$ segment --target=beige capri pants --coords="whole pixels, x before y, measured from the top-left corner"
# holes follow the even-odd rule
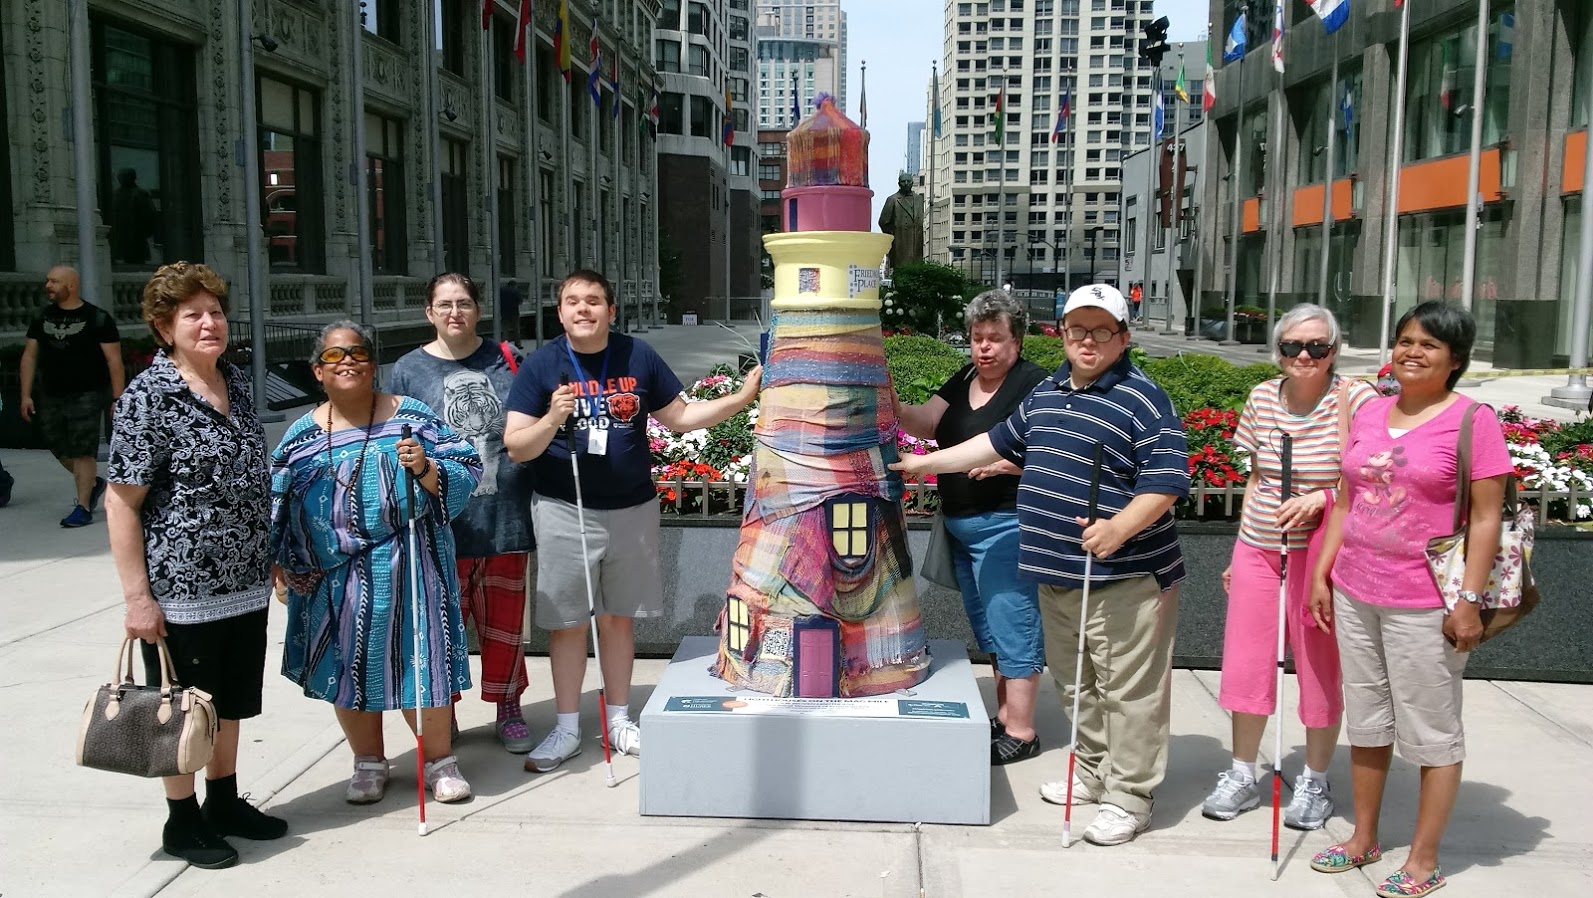
[[[1410,763],[1425,767],[1449,766],[1465,760],[1465,745],[1462,712],[1463,672],[1470,654],[1456,651],[1442,635],[1444,608],[1399,608],[1368,604],[1334,589],[1335,627],[1341,660],[1345,704],[1344,721],[1349,743],[1357,747],[1397,746],[1400,755]]]

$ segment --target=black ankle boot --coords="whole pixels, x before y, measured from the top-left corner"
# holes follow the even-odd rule
[[[165,853],[183,860],[193,866],[208,869],[218,869],[233,866],[240,856],[205,820],[196,799],[190,797],[179,801],[168,800],[169,816],[163,829],[162,848]]]
[[[235,836],[256,841],[273,840],[286,835],[288,827],[285,820],[265,814],[247,800],[237,795],[235,775],[215,780],[207,780],[206,800],[202,809],[203,820],[220,836]]]

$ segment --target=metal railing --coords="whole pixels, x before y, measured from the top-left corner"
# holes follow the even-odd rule
[[[740,516],[749,486],[747,483],[696,480],[677,477],[654,480],[664,512],[687,519]],[[1532,508],[1538,524],[1559,523],[1593,523],[1593,490],[1579,488],[1573,483],[1568,490],[1558,490],[1547,487],[1519,490],[1520,498]],[[1215,487],[1198,482],[1191,485],[1189,498],[1180,501],[1175,508],[1175,516],[1181,520],[1210,521],[1237,521],[1246,492],[1243,486]],[[903,504],[908,515],[933,513],[939,506],[939,494],[934,484],[906,483]],[[1589,518],[1575,517],[1578,506],[1589,509]]]

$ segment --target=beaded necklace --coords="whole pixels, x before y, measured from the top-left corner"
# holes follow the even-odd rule
[[[369,420],[364,429],[365,433],[361,446],[360,453],[354,465],[349,483],[338,477],[332,453],[333,449],[332,438],[333,429],[332,416],[332,404],[328,402],[328,417],[326,425],[328,470],[336,483],[352,494],[359,479],[366,453],[371,439],[377,401],[377,396],[373,390]]]

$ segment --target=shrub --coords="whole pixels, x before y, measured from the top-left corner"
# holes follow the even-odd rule
[[[884,345],[888,365],[898,396],[908,404],[920,404],[926,401],[953,375],[967,363],[967,357],[941,341],[926,336],[894,336],[885,338]]]
[[[882,294],[881,320],[885,327],[898,330],[908,328],[916,332],[934,335],[946,330],[960,331],[963,326],[961,315],[968,299],[978,291],[977,285],[970,284],[958,268],[934,262],[919,262],[902,265],[892,271],[890,284]]]
[[[1181,415],[1198,408],[1241,409],[1254,386],[1280,373],[1278,368],[1266,362],[1239,367],[1217,356],[1201,354],[1187,354],[1179,356],[1149,360],[1143,367],[1145,374],[1165,389]]]
[[[1056,371],[1066,359],[1063,339],[1057,336],[1031,335],[1024,339],[1022,357],[1049,371]]]

